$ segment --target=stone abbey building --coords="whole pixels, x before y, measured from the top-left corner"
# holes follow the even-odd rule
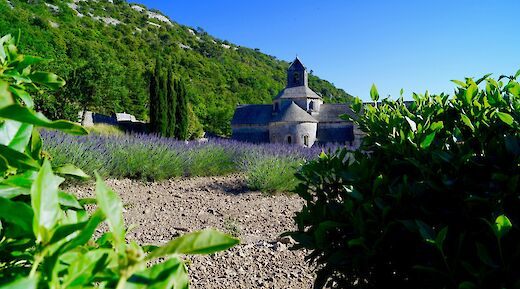
[[[309,147],[315,144],[338,143],[353,147],[358,147],[359,139],[352,123],[340,118],[340,114],[351,114],[352,112],[348,104],[323,104],[323,99],[308,87],[308,72],[297,56],[287,71],[287,87],[277,95],[272,104],[256,104],[238,105],[231,123],[233,139],[241,141],[260,143],[264,142],[294,144]]]

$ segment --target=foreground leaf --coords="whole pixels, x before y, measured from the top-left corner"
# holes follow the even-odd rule
[[[467,86],[468,85],[464,82],[459,80],[452,80],[450,81],[458,85],[463,88],[466,88]]]
[[[0,80],[0,108],[10,105],[14,104],[14,100],[9,89],[9,84],[6,82],[2,80]]]
[[[53,73],[36,71],[29,75],[30,79],[34,82],[41,84],[53,90],[57,89],[65,85],[65,80]]]
[[[28,145],[27,149],[33,159],[38,160],[42,158],[41,154],[43,145],[38,129],[34,128],[33,128],[33,130],[30,142]]]
[[[32,131],[33,126],[29,124],[16,121],[9,120],[5,120],[0,126],[0,144],[6,145],[12,149],[19,152],[23,152],[31,137]]]
[[[31,235],[32,229],[33,210],[27,204],[20,202],[15,202],[5,198],[0,197],[0,218],[5,220],[2,222],[9,223],[13,223],[21,227],[25,231],[26,231]]]
[[[429,147],[433,141],[435,137],[436,133],[434,132],[426,136],[424,140],[420,143],[420,147],[423,149],[425,149]]]
[[[103,222],[104,218],[103,214],[100,210],[96,210],[87,222],[85,226],[81,230],[78,235],[71,240],[64,244],[64,245],[60,250],[61,252],[65,252],[73,249],[77,247],[85,244],[91,239],[93,234],[98,226]]]
[[[465,114],[461,114],[461,118],[464,124],[468,127],[469,127],[474,133],[475,129],[473,125],[471,122],[471,121]]]
[[[88,134],[88,131],[79,125],[75,124],[71,122],[62,120],[52,121],[45,117],[43,114],[35,112],[26,107],[16,104],[10,105],[0,109],[0,118],[4,118],[14,120],[21,122],[32,124],[37,126],[61,130],[69,133],[79,135],[83,135]]]
[[[26,169],[30,170],[39,169],[39,164],[31,158],[24,154],[8,147],[0,143],[0,154],[7,162],[11,166],[21,169]]]
[[[0,196],[5,198],[10,199],[20,195],[30,195],[30,190],[33,183],[37,175],[37,171],[27,171],[21,174],[12,175],[3,180],[0,184]]]
[[[514,121],[513,117],[510,114],[502,112],[497,112],[498,117],[502,120],[502,121],[510,126],[512,126]]]
[[[496,235],[498,239],[500,239],[512,228],[512,224],[510,220],[504,215],[501,215],[496,218],[494,226],[494,230]]]
[[[0,286],[0,289],[37,289],[38,277],[36,276],[33,277],[28,277],[22,278],[8,284],[7,284]]]
[[[78,178],[83,180],[87,180],[91,177],[88,175],[79,168],[71,164],[65,164],[65,165],[55,168],[55,171],[57,174],[70,176]]]
[[[133,275],[131,277],[125,287],[126,289],[166,289],[171,288],[178,289],[189,288],[189,282],[188,273],[184,263],[180,258],[174,257],[165,262],[157,264]]]
[[[125,241],[125,232],[123,218],[122,214],[123,210],[123,205],[121,201],[115,192],[108,188],[97,172],[96,174],[96,197],[99,207],[106,216],[106,220],[110,229],[114,236],[115,241],[118,246],[124,245]]]
[[[417,127],[416,122],[409,118],[410,117],[405,116],[405,118],[408,123],[410,127],[411,131],[415,132],[417,131]]]
[[[68,274],[65,275],[63,279],[63,288],[70,288],[76,286],[86,285],[90,285],[96,274],[106,266],[107,259],[111,252],[111,250],[107,249],[97,249],[99,250],[88,251],[87,253],[78,255],[76,259],[68,265]]]
[[[60,210],[58,192],[58,187],[64,179],[53,174],[52,168],[48,160],[45,160],[38,174],[36,179],[31,188],[31,203],[34,213],[33,230],[38,242],[41,242],[45,244],[49,242],[52,236],[53,230],[60,218]]]
[[[169,242],[167,245],[160,247],[151,252],[146,258],[148,260],[174,254],[210,254],[230,248],[239,243],[238,239],[213,229],[207,229],[205,230],[186,234]]]
[[[379,99],[379,94],[375,85],[376,84],[372,84],[370,91],[370,95],[372,100],[375,102],[377,102]]]
[[[82,206],[74,195],[66,192],[61,191],[60,190],[58,194],[59,200],[59,204],[62,206],[70,208],[79,209],[79,210],[83,209],[83,206]]]

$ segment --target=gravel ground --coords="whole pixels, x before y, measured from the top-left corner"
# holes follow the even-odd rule
[[[125,179],[121,180],[107,180],[107,184],[121,196],[126,210],[124,214],[126,226],[138,225],[128,233],[128,239],[133,239],[142,244],[162,244],[183,233],[210,227],[238,236],[242,243],[229,250],[208,256],[190,256],[189,273],[193,288],[311,288],[314,275],[304,260],[305,251],[291,251],[287,249],[291,240],[286,238],[279,238],[280,234],[294,228],[293,215],[302,208],[303,202],[296,196],[277,195],[267,196],[257,192],[248,191],[242,177],[238,175],[221,177],[207,177],[178,179],[159,182],[143,182]],[[68,189],[83,197],[92,195],[94,185],[86,185]]]

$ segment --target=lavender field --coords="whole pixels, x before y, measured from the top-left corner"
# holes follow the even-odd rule
[[[321,151],[335,150],[336,146],[307,148],[295,146],[275,144],[252,144],[239,142],[231,140],[213,139],[203,142],[193,141],[189,142],[179,141],[154,135],[140,134],[131,134],[107,136],[96,134],[92,134],[85,136],[75,136],[47,130],[41,132],[45,151],[51,155],[55,166],[71,163],[84,170],[87,174],[92,175],[95,170],[104,177],[142,179],[150,181],[181,177],[226,175],[232,173],[245,173],[250,189],[266,192],[279,192],[292,190],[298,182],[294,175],[301,164],[318,156]]]

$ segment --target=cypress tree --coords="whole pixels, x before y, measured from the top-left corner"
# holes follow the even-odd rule
[[[188,102],[186,94],[186,88],[182,80],[177,80],[177,86],[176,84],[177,94],[177,110],[175,115],[176,121],[176,130],[175,134],[178,139],[185,140],[188,138],[189,117],[188,108]]]
[[[150,124],[150,132],[159,132],[158,128],[159,114],[160,113],[158,105],[159,103],[159,92],[160,86],[159,88],[160,79],[159,81],[160,75],[160,64],[159,59],[156,59],[156,62],[154,70],[151,74],[150,78],[149,87],[149,94],[150,100],[149,104]]]
[[[168,84],[167,77],[162,73],[160,73],[159,81],[159,85],[160,89],[159,88],[158,107],[159,114],[158,121],[158,132],[163,136],[167,136],[168,118],[168,98],[167,100]]]
[[[167,86],[167,105],[166,109],[167,115],[167,122],[166,135],[164,136],[171,137],[175,137],[176,116],[177,100],[177,95],[176,82],[173,78],[172,68],[168,69]]]
[[[181,80],[175,80],[173,77],[173,72],[170,67],[165,75],[159,61],[157,59],[155,69],[150,78],[150,131],[158,133],[166,137],[173,137],[184,140],[189,137],[189,111],[185,83]]]

